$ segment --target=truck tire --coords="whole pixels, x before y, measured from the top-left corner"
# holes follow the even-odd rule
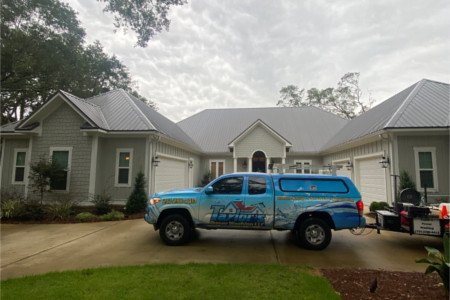
[[[296,231],[296,237],[300,244],[302,246],[307,249],[314,250],[322,250],[326,248],[329,244],[331,240],[332,235],[330,227],[324,220],[317,218],[308,218],[302,222]]]
[[[162,221],[161,225],[159,230],[160,236],[164,243],[171,246],[175,246],[182,245],[188,242],[190,238],[191,234],[191,227],[189,222],[184,216],[176,214],[166,216]]]

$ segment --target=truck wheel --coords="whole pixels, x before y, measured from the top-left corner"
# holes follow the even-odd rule
[[[176,215],[169,215],[163,219],[159,231],[161,239],[168,245],[172,246],[176,246],[184,244],[188,242],[190,237],[191,231],[191,227],[188,220],[184,216],[175,214]]]
[[[316,218],[309,218],[302,222],[299,227],[296,231],[296,236],[299,242],[304,248],[312,250],[321,250],[326,248],[329,244],[331,240],[332,235],[331,230],[328,224],[324,220]]]

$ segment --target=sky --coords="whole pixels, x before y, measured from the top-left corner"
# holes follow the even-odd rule
[[[207,108],[274,107],[279,99],[279,90],[290,83],[306,89],[333,87],[346,72],[360,72],[360,85],[366,98],[370,94],[376,105],[423,78],[449,83],[450,79],[450,0],[354,0],[327,1],[321,0],[302,1],[272,0],[191,0],[185,5],[172,8],[169,15],[171,22],[169,31],[160,32],[145,49],[135,46],[137,38],[133,32],[115,31],[112,15],[103,12],[104,4],[93,0],[68,0],[69,5],[78,12],[78,16],[87,34],[87,42],[100,41],[107,53],[113,54],[127,66],[139,93],[157,104],[160,113],[176,122]]]

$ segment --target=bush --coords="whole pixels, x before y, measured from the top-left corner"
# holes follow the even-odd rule
[[[80,222],[89,222],[98,220],[98,216],[95,215],[89,212],[84,212],[77,214],[75,217],[76,220]]]
[[[70,217],[73,212],[73,207],[74,209],[75,202],[67,198],[65,199],[59,199],[53,202],[46,207],[46,211],[49,218],[53,220],[66,220]]]
[[[114,221],[123,220],[125,216],[124,217],[124,213],[114,210],[113,209],[110,213],[99,216],[99,219],[102,221]]]
[[[17,202],[11,199],[7,199],[1,202],[1,206],[0,217],[9,219],[13,217],[16,212]]]
[[[0,217],[3,218],[14,218],[18,211],[18,209],[21,204],[24,200],[21,194],[20,194],[15,191],[7,191],[3,190],[1,191],[0,200],[1,200],[0,207]]]
[[[126,203],[126,210],[127,214],[131,214],[141,212],[144,210],[147,204],[147,195],[145,191],[145,178],[143,173],[139,172],[136,177],[135,182],[134,188]]]
[[[414,182],[407,171],[403,170],[400,174],[400,182],[399,187],[400,191],[407,188],[416,189],[416,186]]]
[[[96,214],[101,215],[109,213],[112,210],[110,202],[112,197],[106,194],[102,194],[100,195],[95,195],[94,200],[92,201],[95,207],[94,211],[95,211]]]
[[[204,186],[205,186],[212,181],[212,176],[210,172],[208,172],[208,173],[204,175],[201,181],[201,185]]]
[[[369,208],[371,212],[373,212],[377,210],[383,210],[389,208],[389,204],[386,202],[377,202],[375,201],[371,203]]]
[[[27,201],[20,202],[18,203],[17,210],[14,217],[17,219],[22,220],[43,220],[46,216],[45,206],[41,203],[39,201],[33,200],[25,200]]]

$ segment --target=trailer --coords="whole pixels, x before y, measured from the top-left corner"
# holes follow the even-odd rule
[[[438,236],[442,237],[444,233],[449,231],[449,216],[448,211],[450,204],[446,203],[431,205],[426,205],[426,198],[422,197],[418,192],[412,189],[405,189],[400,194],[400,201],[394,203],[394,206],[383,210],[376,210],[376,223],[372,224],[367,224],[366,227],[377,229],[378,235],[383,230],[409,233],[411,235],[415,234],[419,235]]]

